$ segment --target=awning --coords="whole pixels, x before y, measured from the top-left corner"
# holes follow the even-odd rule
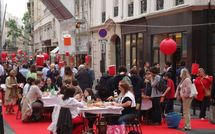
[[[59,49],[59,47],[54,48],[50,53],[52,54],[50,55],[54,55],[58,53]]]
[[[56,18],[59,20],[65,20],[73,18],[73,16],[70,11],[66,8],[60,0],[41,0],[41,1],[49,10],[55,17]]]

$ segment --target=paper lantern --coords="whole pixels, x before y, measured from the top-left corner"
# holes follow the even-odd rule
[[[17,62],[18,61],[16,57],[13,57],[12,60],[12,62]]]
[[[2,59],[6,59],[7,55],[8,55],[7,52],[3,51],[1,54]]]
[[[166,55],[172,55],[174,52],[175,54],[175,52],[177,48],[176,42],[172,39],[171,38],[167,38],[163,40],[160,44],[160,51]]]
[[[191,73],[192,75],[196,75],[198,72],[199,68],[199,64],[195,63],[192,64]]]
[[[116,66],[114,65],[112,65],[108,67],[108,71],[110,76],[112,76],[116,75]]]
[[[85,58],[85,63],[89,64],[88,63],[90,62],[91,58],[89,55],[86,55]]]
[[[36,61],[36,65],[39,67],[43,67],[45,60],[44,61],[44,56],[42,55],[37,55]]]
[[[48,60],[49,59],[49,55],[47,53],[43,53],[44,59],[44,60]]]
[[[72,38],[71,40],[71,35],[67,34],[69,35],[65,35],[64,38],[64,46],[70,46],[72,41],[71,42]]]
[[[18,54],[22,55],[21,54],[23,53],[22,50],[18,50]]]
[[[68,56],[70,55],[69,52],[66,52],[65,55]]]
[[[16,53],[12,53],[11,56],[13,58],[17,57],[16,56]]]

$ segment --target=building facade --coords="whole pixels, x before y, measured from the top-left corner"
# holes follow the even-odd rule
[[[193,62],[197,62],[210,73],[215,72],[214,51],[214,20],[215,0],[174,0],[170,1],[164,0],[102,0],[104,1],[96,0],[92,0],[92,6],[97,8],[92,8],[92,17],[91,21],[92,33],[92,47],[93,63],[95,70],[99,70],[103,67],[101,65],[102,57],[102,52],[100,40],[104,40],[97,35],[100,27],[106,28],[108,32],[108,36],[103,39],[107,41],[105,48],[106,48],[106,55],[105,68],[112,64],[117,65],[125,65],[129,70],[132,66],[143,67],[143,62],[148,61],[152,63],[160,63],[162,69],[166,61],[172,61],[174,69],[182,60],[186,62],[189,68]],[[159,43],[167,37],[171,37],[177,42],[177,49],[176,53],[170,56],[166,56],[159,51]],[[117,43],[113,43],[115,50],[111,50],[111,46],[112,38],[116,33],[119,38],[120,53],[116,53],[117,47]],[[113,33],[110,27],[117,27]],[[97,79],[101,74],[100,72],[96,72]],[[112,58],[112,57],[119,57],[120,61],[117,61],[118,58]],[[112,19],[112,23],[107,23]],[[113,56],[108,58],[108,55]]]

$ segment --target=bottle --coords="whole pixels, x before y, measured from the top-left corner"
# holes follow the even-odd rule
[[[117,101],[118,95],[118,94],[117,90],[114,90],[114,101]]]
[[[52,87],[51,92],[52,97],[54,94],[55,96],[55,91]]]

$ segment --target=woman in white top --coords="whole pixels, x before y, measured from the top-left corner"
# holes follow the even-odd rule
[[[27,121],[32,121],[36,120],[35,121],[40,119],[42,115],[42,110],[43,104],[40,100],[42,96],[42,93],[39,87],[37,86],[40,84],[40,80],[35,80],[33,77],[32,80],[30,84],[31,85],[29,90],[26,95],[23,99],[23,103],[21,113],[22,111],[22,121],[26,122]],[[35,115],[35,116],[31,114],[34,113]]]
[[[179,93],[183,103],[183,113],[185,121],[184,129],[187,130],[191,130],[191,123],[190,110],[192,101],[192,97],[190,97],[191,92],[191,88],[192,84],[191,77],[188,70],[186,69],[182,69],[181,71],[180,78],[181,76],[181,81],[179,85],[178,85],[180,89]]]
[[[130,87],[128,82],[124,80],[123,80],[119,82],[119,90],[121,91],[119,97],[119,103],[113,103],[114,105],[123,107],[124,108],[120,117],[118,121],[119,121],[120,124],[122,124],[126,123],[127,120],[133,118],[134,120],[135,114],[136,104],[134,94],[130,91]]]
[[[64,92],[64,94],[62,98],[59,97],[58,104],[54,109],[52,115],[52,122],[48,128],[48,130],[52,132],[54,134],[56,134],[57,129],[57,125],[59,114],[61,107],[68,108],[69,108],[72,118],[72,122],[73,128],[72,133],[77,134],[82,134],[83,126],[83,119],[80,115],[79,117],[79,112],[78,108],[82,108],[84,105],[84,103],[79,99],[81,98],[80,94],[78,94],[74,97],[73,97],[75,93],[76,89],[73,87],[65,87]]]

